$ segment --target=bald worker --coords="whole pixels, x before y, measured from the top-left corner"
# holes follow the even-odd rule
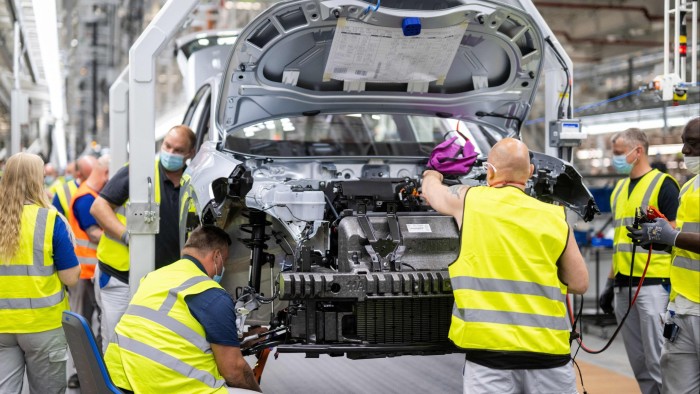
[[[569,339],[570,332],[565,303],[565,293],[583,294],[588,288],[588,271],[566,220],[564,208],[539,201],[524,192],[526,183],[533,171],[527,146],[519,140],[505,138],[493,146],[486,163],[488,186],[470,187],[462,184],[450,187],[442,185],[443,175],[436,171],[428,170],[423,173],[422,195],[437,212],[453,216],[461,230],[461,249],[456,261],[448,267],[455,299],[449,337],[457,346],[467,350],[464,372],[464,393],[525,392],[577,393],[571,361]]]

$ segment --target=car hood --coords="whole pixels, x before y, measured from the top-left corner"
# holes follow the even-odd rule
[[[277,3],[253,20],[241,33],[233,48],[225,76],[217,119],[219,126],[227,130],[238,129],[267,119],[323,113],[400,113],[454,118],[491,125],[507,133],[516,132],[530,110],[543,67],[545,40],[550,32],[529,0],[494,1],[440,0],[433,1],[383,0],[376,10],[374,3],[354,0],[304,0]],[[416,20],[420,25],[420,34],[406,37],[401,24],[408,24],[407,32],[416,27]]]

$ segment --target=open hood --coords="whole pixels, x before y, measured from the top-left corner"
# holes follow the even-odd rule
[[[268,119],[324,113],[396,113],[453,118],[490,125],[508,134],[517,132],[531,107],[542,70],[548,27],[531,16],[534,8],[529,0],[528,7],[520,6],[518,1],[382,0],[381,5],[355,0],[297,0],[277,3],[254,20],[242,31],[233,48],[225,75],[217,121],[224,130],[239,129]]]

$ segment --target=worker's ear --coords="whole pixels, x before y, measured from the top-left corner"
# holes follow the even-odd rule
[[[530,168],[529,175],[528,179],[531,178],[534,172],[534,165],[532,164],[530,164]]]

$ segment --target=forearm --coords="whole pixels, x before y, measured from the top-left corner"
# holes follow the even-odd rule
[[[261,392],[262,391],[256,379],[253,371],[244,359],[242,359],[237,368],[226,376],[224,377],[228,386],[237,388],[241,388]]]
[[[686,250],[696,253],[700,253],[700,233],[682,232],[676,237],[675,247]]]
[[[103,230],[98,226],[94,225],[89,227],[86,231],[87,234],[90,241],[90,242],[94,243],[98,243],[102,234],[103,234]]]
[[[114,209],[108,201],[100,197],[93,202],[90,213],[95,219],[106,234],[115,239],[119,239],[126,230],[126,226],[121,223],[116,216]]]

